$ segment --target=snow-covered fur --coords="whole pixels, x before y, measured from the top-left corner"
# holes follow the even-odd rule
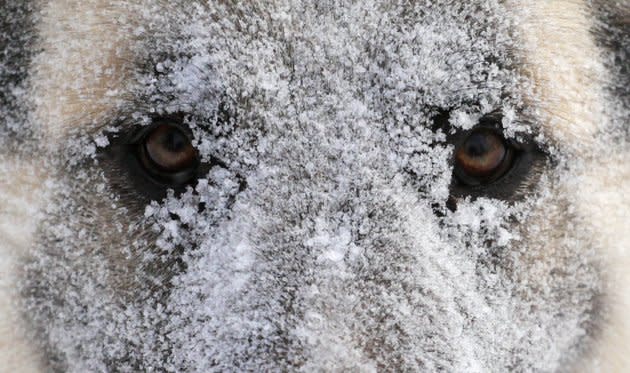
[[[91,371],[448,371],[463,372],[544,371],[628,371],[630,365],[630,154],[628,57],[630,6],[627,0],[324,1],[36,0],[0,3],[0,232],[0,372]],[[135,134],[165,118],[177,118],[189,130],[203,162],[197,177],[184,188],[161,187],[146,181],[130,151]],[[510,143],[522,144],[521,153],[508,173],[487,185],[463,186],[454,174],[453,153],[460,137],[486,119],[492,119]]]

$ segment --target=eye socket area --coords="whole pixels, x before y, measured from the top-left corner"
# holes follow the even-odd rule
[[[200,162],[199,153],[192,143],[192,135],[176,121],[163,120],[155,123],[141,132],[137,150],[140,165],[147,174],[158,182],[170,185],[184,184],[194,177]]]
[[[516,152],[516,148],[497,131],[489,128],[479,128],[472,131],[456,146],[454,160],[454,173],[458,180],[466,185],[473,186],[487,184],[491,183],[499,179],[507,173],[513,165]]]

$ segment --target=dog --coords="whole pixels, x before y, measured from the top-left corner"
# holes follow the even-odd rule
[[[27,0],[0,4],[0,356],[0,370],[8,372],[164,371],[175,372],[246,371],[624,371],[630,368],[630,156],[628,55],[630,2],[622,0],[350,2],[129,0]]]

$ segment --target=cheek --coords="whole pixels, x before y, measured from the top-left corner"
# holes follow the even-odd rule
[[[38,253],[42,256],[34,259],[42,261],[48,260],[59,261],[60,272],[78,273],[79,282],[72,285],[79,289],[87,287],[80,281],[91,282],[108,290],[118,298],[113,302],[124,302],[129,300],[142,298],[141,294],[146,291],[150,291],[151,284],[158,280],[166,285],[171,275],[170,261],[156,247],[157,234],[143,218],[145,204],[135,203],[128,203],[128,199],[113,192],[100,171],[84,170],[84,173],[71,172],[63,178],[55,192],[52,203],[41,230],[44,235],[40,237]],[[62,277],[54,278],[56,272],[50,271],[54,281],[68,281]],[[41,269],[47,266],[35,265]]]
[[[550,336],[554,342],[552,349],[563,356],[570,356],[577,351],[587,349],[601,322],[601,269],[590,236],[585,233],[578,217],[571,206],[571,196],[567,196],[563,186],[543,181],[541,187],[542,197],[535,200],[528,216],[521,225],[521,241],[515,244],[511,258],[513,289],[518,306],[516,311],[519,319],[539,321],[544,320],[534,331],[534,336],[542,331],[543,335]]]
[[[588,227],[590,233],[598,246],[607,252],[603,253],[617,259],[624,256],[630,246],[630,237],[627,232],[630,215],[630,167],[630,152],[619,152],[610,159],[597,160],[582,165],[582,172],[571,181],[570,188],[574,196],[574,204],[576,211]]]
[[[582,172],[572,180],[568,188],[572,196],[572,205],[581,223],[581,227],[591,239],[602,267],[603,285],[603,325],[589,357],[589,363],[602,364],[596,368],[602,371],[618,370],[630,363],[627,353],[627,347],[630,340],[630,320],[627,316],[630,312],[630,237],[628,233],[630,216],[630,152],[618,151],[611,158],[593,161],[583,165]]]
[[[519,282],[528,284],[531,288],[536,290],[533,294],[532,301],[539,297],[553,303],[553,297],[560,297],[568,300],[580,292],[584,291],[590,294],[585,297],[580,297],[579,308],[583,307],[582,302],[590,303],[590,297],[599,291],[599,281],[598,254],[593,248],[591,237],[585,233],[578,216],[573,210],[570,199],[558,189],[552,187],[549,194],[538,201],[528,218],[522,226],[523,248],[518,251],[519,259],[518,266],[515,270],[519,278]]]
[[[40,363],[41,357],[37,348],[26,336],[30,334],[23,319],[21,310],[16,307],[21,304],[19,289],[22,262],[29,253],[33,244],[32,239],[35,235],[40,209],[45,198],[43,191],[38,188],[43,185],[44,177],[36,171],[40,168],[28,166],[21,160],[7,158],[0,162],[0,343],[0,360],[7,371],[35,372],[40,371]]]
[[[45,198],[44,192],[41,188],[45,180],[43,175],[37,171],[41,168],[30,165],[24,165],[22,160],[6,159],[0,165],[0,235],[2,239],[2,245],[16,255],[22,255],[29,247],[37,225],[36,218]]]

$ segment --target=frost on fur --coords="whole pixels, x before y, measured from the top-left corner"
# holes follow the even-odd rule
[[[42,217],[22,262],[25,274],[19,286],[25,315],[51,368],[74,372],[93,371],[355,370],[552,371],[568,366],[597,342],[596,332],[603,322],[606,277],[601,275],[601,245],[578,197],[582,186],[592,154],[611,138],[605,130],[591,136],[596,144],[578,155],[570,126],[559,128],[570,113],[559,107],[563,82],[537,80],[538,56],[526,48],[542,41],[525,32],[536,8],[527,4],[515,9],[497,0],[469,2],[436,1],[405,4],[369,1],[348,3],[285,1],[265,3],[147,1],[142,4],[120,1],[105,6],[93,0],[71,7],[52,1],[38,10],[41,49],[31,64],[32,88],[2,87],[2,92],[20,95],[31,111],[19,118],[34,139],[32,163],[42,172]],[[160,200],[143,201],[126,182],[126,172],[101,156],[130,126],[147,126],[155,116],[183,115],[203,160],[215,163],[191,187]],[[501,116],[501,130],[509,139],[534,138],[549,160],[512,199],[457,196],[457,209],[450,207],[453,147],[447,140],[493,112]],[[618,129],[623,105],[601,89],[600,126]],[[20,128],[0,125],[0,144]],[[443,126],[434,125],[442,114],[449,113]],[[609,194],[619,199],[619,187]],[[13,159],[0,151],[7,164]]]

